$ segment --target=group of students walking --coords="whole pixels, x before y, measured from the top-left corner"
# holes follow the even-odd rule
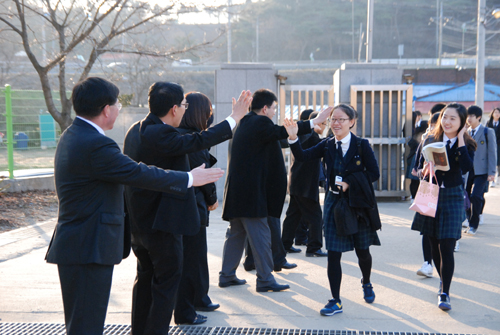
[[[483,113],[481,107],[473,105],[467,108],[459,103],[441,104],[434,105],[430,112],[428,127],[421,119],[421,114],[417,111],[414,136],[409,144],[411,150],[408,161],[412,161],[409,168],[413,177],[410,187],[412,198],[416,196],[419,180],[428,174],[428,167],[421,152],[422,147],[428,144],[439,142],[445,143],[450,169],[446,171],[436,171],[435,175],[439,186],[439,195],[435,217],[426,216],[416,213],[411,229],[421,231],[424,262],[416,274],[427,277],[432,277],[433,270],[432,261],[441,279],[438,291],[438,307],[446,311],[452,308],[449,294],[454,270],[454,253],[460,250],[459,241],[462,234],[462,227],[467,228],[464,233],[472,236],[476,234],[485,203],[484,194],[487,190],[489,180],[494,187],[498,162],[498,121],[500,114],[496,108],[493,112],[486,128],[481,122]],[[423,140],[418,144],[419,137]]]

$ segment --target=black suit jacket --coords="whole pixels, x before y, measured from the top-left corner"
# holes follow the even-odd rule
[[[191,171],[188,154],[209,148],[232,137],[232,132],[228,122],[224,121],[203,132],[183,135],[175,128],[162,122],[158,117],[150,113],[146,118],[132,125],[125,138],[124,153],[130,156],[135,161],[157,166],[162,168],[183,171]],[[157,230],[174,234],[193,235],[199,231],[200,219],[193,186],[182,196],[152,191],[137,187],[126,187],[125,191],[132,232],[141,232],[152,233]]]
[[[272,120],[265,116],[258,115],[254,112],[250,112],[241,119],[234,132],[234,137],[230,144],[228,162],[228,168],[224,193],[223,216],[224,221],[239,217],[265,217],[270,216],[280,218],[286,194],[287,181],[284,161],[279,140],[286,139],[288,135],[285,128],[274,124]],[[298,122],[300,135],[311,131],[310,122]]]
[[[55,183],[59,204],[58,221],[46,255],[47,262],[61,264],[87,264],[92,263],[111,265],[120,263],[124,254],[128,254],[128,250],[124,250],[125,241],[131,238],[125,234],[124,221],[123,184],[143,187],[180,196],[186,195],[188,179],[187,173],[168,171],[136,163],[126,156],[122,154],[117,144],[111,139],[101,134],[89,123],[76,118],[71,126],[62,134],[55,153]]]
[[[292,157],[292,164],[290,174],[289,191],[290,195],[305,197],[319,202],[319,174],[321,161],[320,159],[316,159],[305,161],[297,161],[293,155]],[[299,136],[299,140],[303,149],[307,149],[318,144],[321,140],[316,132],[309,134]]]

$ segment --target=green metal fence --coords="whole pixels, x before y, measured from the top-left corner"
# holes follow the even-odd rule
[[[9,177],[13,179],[13,171],[23,169],[52,168],[55,149],[61,132],[59,126],[48,112],[46,106],[42,91],[26,90],[13,90],[7,85],[0,89],[0,138],[0,171],[9,171]],[[56,106],[60,109],[60,97],[58,92],[54,92],[53,95]]]

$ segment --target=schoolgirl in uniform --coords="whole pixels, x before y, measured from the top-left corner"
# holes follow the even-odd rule
[[[361,282],[365,301],[370,304],[376,299],[370,279],[372,264],[372,259],[369,249],[370,245],[381,245],[375,230],[380,229],[380,220],[374,194],[372,183],[379,179],[379,168],[372,149],[368,141],[355,136],[350,130],[355,124],[357,114],[353,107],[343,104],[334,107],[329,121],[334,136],[325,139],[313,147],[303,151],[297,137],[297,123],[285,118],[284,124],[289,135],[290,147],[296,160],[301,161],[323,158],[326,168],[326,187],[328,191],[326,195],[323,214],[326,246],[328,253],[328,266],[327,270],[332,298],[320,312],[321,315],[330,316],[342,312],[343,308],[340,296],[340,288],[342,276],[341,257],[343,252],[355,250],[362,275]],[[352,223],[357,225],[358,233],[346,236],[338,236],[337,231],[337,225],[334,218],[334,208],[341,196],[340,192],[344,192],[352,201],[357,202],[359,207],[353,208],[358,220]]]
[[[428,236],[431,242],[433,260],[441,280],[439,291],[438,307],[444,311],[451,310],[449,292],[454,270],[454,254],[455,242],[461,238],[461,225],[465,218],[464,195],[462,175],[473,169],[473,160],[476,143],[467,133],[466,128],[467,109],[462,105],[457,103],[450,103],[441,111],[437,125],[424,142],[423,146],[435,142],[443,142],[447,144],[446,148],[450,169],[446,171],[435,171],[436,177],[440,189],[436,213],[435,217],[424,216],[418,213],[415,214],[411,229],[420,231],[422,235]],[[418,167],[419,176],[427,175],[428,167],[422,155]]]

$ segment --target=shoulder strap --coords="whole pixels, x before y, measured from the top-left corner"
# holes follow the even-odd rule
[[[488,147],[488,127],[484,127],[484,134],[487,147]]]

